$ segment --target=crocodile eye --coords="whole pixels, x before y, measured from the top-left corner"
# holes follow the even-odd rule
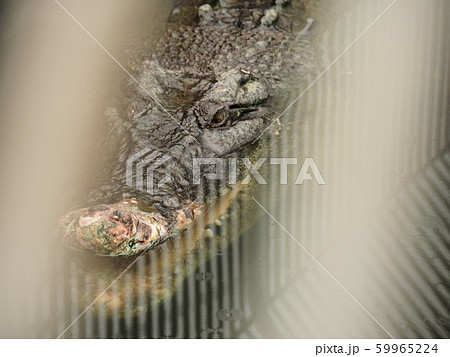
[[[227,120],[229,116],[229,112],[227,108],[224,107],[224,108],[218,110],[214,115],[211,122],[212,127],[218,127],[224,125]]]

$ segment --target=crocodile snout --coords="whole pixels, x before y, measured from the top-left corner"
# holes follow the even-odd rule
[[[122,255],[131,255],[139,253],[155,246],[165,239],[167,239],[168,234],[167,229],[168,223],[166,219],[157,213],[140,212],[137,208],[130,204],[121,202],[121,203],[91,207],[82,209],[72,212],[60,219],[59,228],[62,234],[64,243],[71,248],[86,250],[90,251],[98,255],[107,255],[111,256]]]

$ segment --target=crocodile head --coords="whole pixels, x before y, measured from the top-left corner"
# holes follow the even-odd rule
[[[245,13],[247,17],[238,21],[231,16],[234,11],[223,9],[213,14],[203,13],[213,11],[209,8],[202,8],[203,26],[186,28],[184,33],[172,32],[163,48],[157,48],[156,54],[142,62],[130,101],[124,106],[132,109],[127,111],[129,120],[126,127],[130,138],[127,154],[121,153],[110,173],[111,184],[107,184],[104,190],[109,198],[104,200],[96,200],[93,207],[79,209],[60,218],[59,228],[65,244],[72,248],[87,250],[99,255],[130,255],[137,254],[157,246],[183,230],[201,214],[205,204],[222,195],[223,186],[213,192],[193,183],[192,162],[194,158],[217,158],[236,155],[245,150],[263,133],[273,118],[275,94],[281,75],[289,81],[289,76],[284,69],[300,67],[305,61],[303,48],[290,48],[290,56],[283,56],[291,35],[270,28],[269,17],[274,17],[275,7],[267,10],[238,10],[236,14]],[[152,173],[162,179],[167,173],[174,179],[143,199],[141,191],[138,195],[125,184],[126,159],[150,145],[159,151],[171,155],[166,172],[156,171]],[[114,191],[119,186],[127,194],[112,198],[108,191]],[[220,34],[213,37],[212,32]]]

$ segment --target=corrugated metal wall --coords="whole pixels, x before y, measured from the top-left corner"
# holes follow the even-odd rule
[[[448,271],[449,237],[447,229],[448,204],[446,200],[448,185],[444,156],[449,149],[448,102],[450,32],[448,26],[449,3],[444,1],[359,1],[338,18],[333,28],[326,31],[321,41],[324,49],[324,68],[339,58],[283,118],[297,124],[293,131],[302,133],[293,152],[300,158],[311,157],[315,159],[327,182],[324,187],[306,183],[301,187],[290,185],[281,189],[275,184],[261,195],[265,208],[280,222],[281,226],[264,214],[256,234],[260,239],[244,240],[248,251],[255,251],[254,244],[261,243],[261,290],[258,296],[265,296],[265,310],[259,323],[250,324],[242,336],[272,337],[389,337],[388,333],[395,337],[449,337]],[[433,223],[425,223],[427,234],[419,245],[406,231],[412,226],[422,226],[430,216]],[[293,241],[293,236],[342,286],[337,283]],[[437,186],[419,189],[416,185],[424,185],[424,174]],[[433,168],[437,161],[443,171],[438,174]],[[284,148],[275,148],[272,156],[277,157]]]

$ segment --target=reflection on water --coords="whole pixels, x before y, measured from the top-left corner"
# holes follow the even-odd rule
[[[449,337],[450,255],[449,209],[450,163],[448,119],[448,102],[450,31],[447,17],[449,4],[443,0],[432,3],[416,0],[394,4],[281,119],[289,125],[271,148],[271,157],[314,157],[327,183],[324,187],[312,181],[299,186],[292,184],[299,169],[289,171],[289,184],[281,187],[277,181],[259,187],[255,197],[279,224],[258,207],[242,208],[243,196],[239,198],[229,211],[219,213],[229,215],[221,229],[236,239],[211,257],[195,257],[198,267],[183,260],[180,268],[188,277],[175,283],[163,278],[157,288],[171,290],[153,309],[139,307],[152,305],[144,285],[131,278],[136,275],[146,282],[156,270],[160,275],[167,265],[152,266],[152,253],[140,260],[111,287],[104,296],[65,332],[64,338],[91,337],[194,338],[291,337],[298,338],[325,337],[379,337],[414,338]],[[119,277],[125,262],[108,260],[89,271],[80,259],[67,259],[64,252],[46,255],[57,274],[48,274],[29,290],[33,294],[20,299],[29,305],[8,318],[15,330],[2,325],[2,335],[25,333],[30,336],[58,337],[90,303],[82,295],[95,296],[109,285],[103,274]],[[380,1],[355,1],[341,14],[322,24],[323,32],[318,34],[323,50],[324,69],[393,2]],[[251,230],[243,229],[242,225],[250,210],[257,221]],[[110,315],[103,305],[116,303],[127,308]],[[172,249],[161,247],[161,257],[181,247],[175,241]],[[270,167],[269,177],[277,177],[279,168]],[[214,239],[206,249],[218,249]],[[314,262],[302,247],[323,265]],[[285,99],[288,106],[295,97]]]

